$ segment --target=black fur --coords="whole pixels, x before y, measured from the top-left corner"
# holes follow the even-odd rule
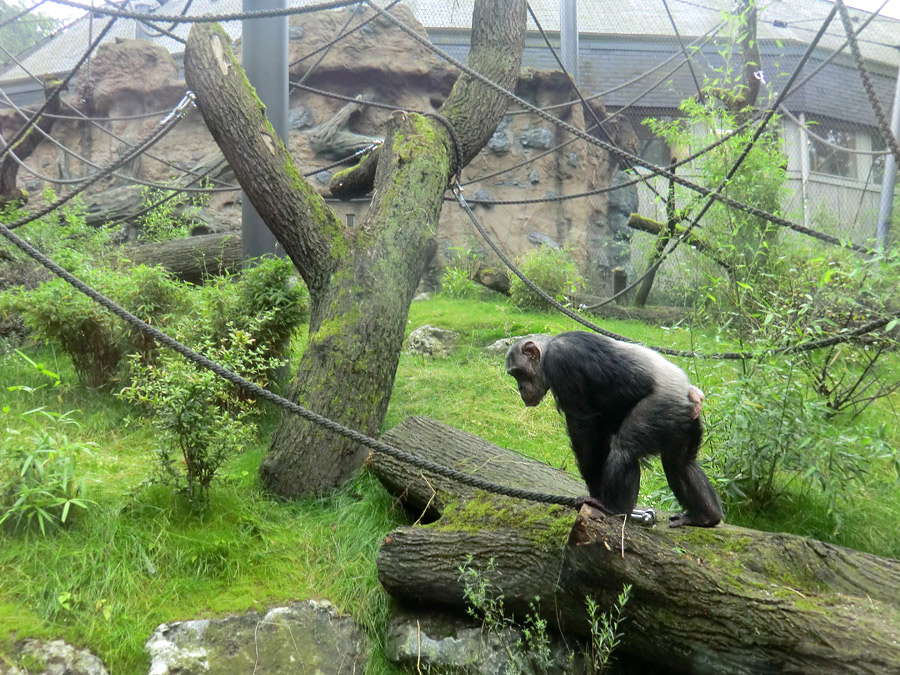
[[[610,513],[630,513],[637,503],[640,479],[640,459],[647,455],[660,454],[669,485],[685,512],[672,518],[670,525],[716,526],[722,519],[722,506],[717,494],[696,460],[703,433],[699,412],[703,393],[691,385],[683,371],[652,350],[585,332],[568,332],[555,337],[541,336],[520,340],[509,349],[506,362],[508,372],[517,379],[522,397],[527,405],[537,405],[548,390],[553,394],[558,408],[564,415],[574,454],[593,501],[598,502]]]

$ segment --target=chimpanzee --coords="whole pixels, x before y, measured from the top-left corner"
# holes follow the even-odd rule
[[[669,527],[688,525],[713,527],[721,521],[724,513],[718,495],[696,460],[703,433],[700,412],[704,396],[700,389],[690,383],[685,372],[652,350],[589,332],[566,332],[555,336],[533,336],[521,339],[511,346],[506,357],[506,371],[517,380],[520,395],[527,406],[537,406],[548,391],[552,392],[558,408],[564,415],[574,454],[591,496],[585,500],[612,514],[630,514],[638,499],[641,457],[659,453],[669,485],[685,512],[670,518]]]

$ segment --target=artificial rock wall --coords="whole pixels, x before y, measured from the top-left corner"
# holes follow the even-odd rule
[[[290,33],[290,79],[321,89],[417,111],[435,111],[448,95],[458,72],[380,17],[331,48],[320,63],[318,50],[341,33],[351,11],[366,19],[371,10],[354,8],[292,17]],[[165,49],[144,41],[122,41],[102,46],[66,101],[88,115],[113,119],[95,124],[71,119],[56,121],[52,134],[63,144],[98,165],[108,165],[151,132],[165,113],[179,102],[186,88],[176,62]],[[578,139],[554,150],[572,137],[566,132],[512,104],[490,142],[463,172],[464,195],[470,199],[531,200],[576,194],[604,187],[621,178],[620,168],[605,151]],[[610,268],[627,263],[629,234],[624,222],[638,204],[634,188],[569,200],[513,205],[477,205],[474,212],[506,251],[518,257],[540,245],[566,245],[575,253],[597,292],[606,291]],[[154,158],[164,159],[180,168],[200,170],[213,164],[221,155],[196,111],[185,119],[142,158],[121,169],[124,178],[110,178],[91,189],[84,199],[93,213],[115,215],[129,213],[117,203],[139,200],[140,188],[128,186],[128,177],[167,182],[179,172]],[[329,119],[347,103],[294,88],[290,98],[290,150],[304,173],[332,163],[325,153],[314,151],[307,132]],[[538,107],[554,106],[577,98],[565,76],[557,71],[523,71],[515,93]],[[485,249],[454,200],[444,206],[439,231],[439,261],[454,247]],[[42,175],[67,179],[96,171],[45,139],[27,162]],[[240,228],[239,192],[214,193],[205,209],[206,231],[226,231]],[[349,118],[348,131],[377,137],[390,110],[362,107]],[[594,113],[605,125],[600,135],[631,151],[635,143],[633,131],[607,118],[602,102],[592,102]],[[554,108],[553,114],[578,127],[594,126],[594,118],[579,104]],[[20,169],[19,185],[34,197],[47,183]],[[341,216],[361,218],[366,202],[332,202]],[[21,122],[12,110],[0,111],[0,132],[8,138]],[[322,171],[309,178],[325,197],[331,172]],[[406,24],[420,26],[410,10],[402,5],[393,10]],[[154,112],[161,113],[144,120],[132,117]],[[224,180],[235,180],[228,171],[217,174]]]

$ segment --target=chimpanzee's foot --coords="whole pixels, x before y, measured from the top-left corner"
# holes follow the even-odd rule
[[[577,497],[576,508],[580,509],[585,504],[589,505],[608,515],[614,515],[612,511],[605,506],[598,498],[590,496]]]
[[[674,528],[685,526],[706,527],[714,527],[720,522],[720,518],[716,517],[702,517],[685,513],[670,515],[669,522],[669,527]]]

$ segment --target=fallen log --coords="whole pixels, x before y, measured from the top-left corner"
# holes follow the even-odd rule
[[[194,283],[198,283],[209,276],[235,272],[241,270],[242,252],[242,241],[240,231],[235,233],[215,234],[196,236],[156,243],[128,246],[125,250],[125,257],[134,264],[161,265],[174,276],[180,279]]]
[[[796,672],[900,673],[900,562],[793,535],[762,532],[729,526],[671,529],[662,524],[648,530],[584,506],[578,514],[562,507],[534,504],[473,491],[429,474],[402,468],[376,454],[372,468],[390,490],[419,511],[426,505],[441,517],[431,525],[398,528],[384,539],[377,560],[379,579],[391,595],[406,602],[462,608],[465,602],[459,568],[466,566],[486,572],[511,611],[524,613],[538,595],[537,612],[568,635],[586,637],[589,629],[585,608],[586,595],[608,605],[626,582],[633,586],[621,650],[664,665],[673,672],[730,673]],[[526,481],[528,489],[555,492],[571,484],[572,477],[555,475],[552,469],[465,433],[423,418],[414,418],[398,426],[384,437],[393,445],[460,468],[467,467],[484,477],[505,474],[504,484]]]

